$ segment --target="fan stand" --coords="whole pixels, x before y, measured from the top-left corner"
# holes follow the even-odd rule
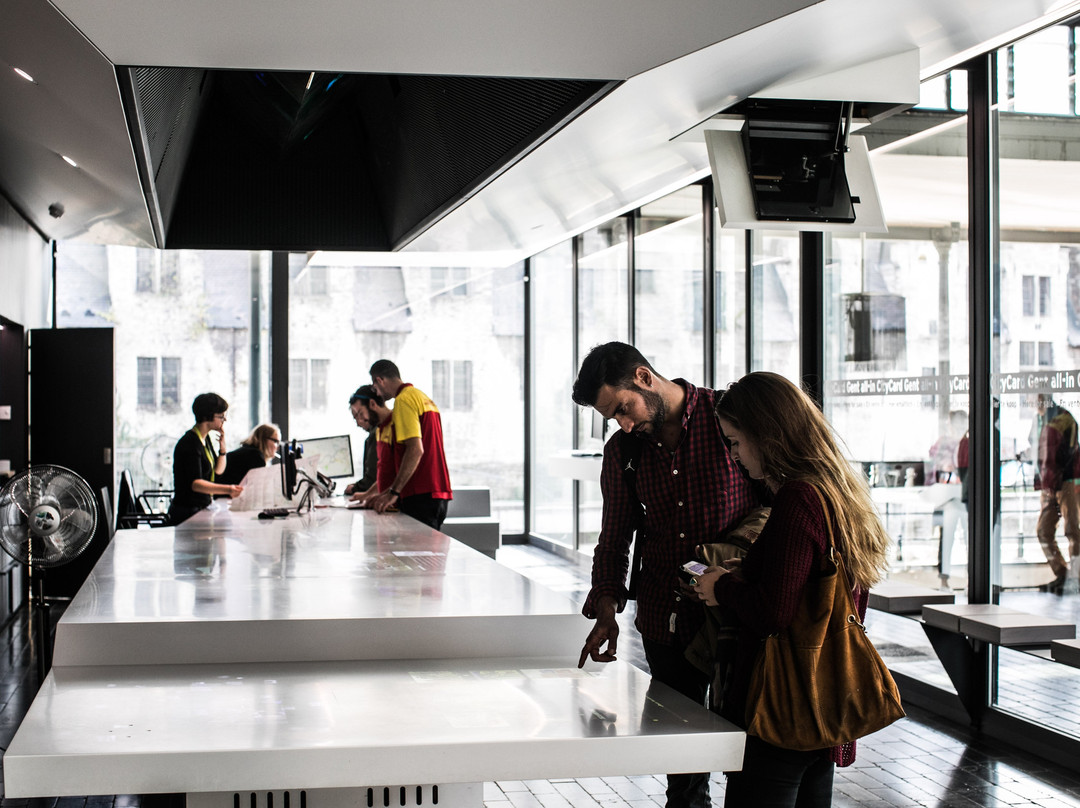
[[[39,675],[39,682],[43,682],[51,667],[52,657],[52,645],[50,636],[51,620],[50,607],[44,590],[44,570],[29,566],[29,573],[30,577],[32,649],[37,661],[37,667]]]

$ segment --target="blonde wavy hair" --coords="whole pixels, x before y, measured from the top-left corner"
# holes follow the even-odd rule
[[[718,394],[714,413],[729,422],[757,447],[765,478],[778,484],[793,481],[806,482],[817,487],[831,507],[838,532],[837,543],[853,582],[866,590],[880,581],[887,566],[887,551],[891,542],[871,498],[867,479],[856,471],[841,449],[841,442],[822,413],[806,393],[786,378],[772,372],[752,372]]]
[[[242,445],[252,446],[257,448],[265,461],[269,461],[276,453],[278,445],[270,443],[275,434],[280,434],[280,431],[275,424],[263,424],[257,425],[249,436],[242,441]]]

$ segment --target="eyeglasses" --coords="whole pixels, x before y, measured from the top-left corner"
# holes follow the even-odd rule
[[[226,421],[227,417],[225,413],[215,413],[214,416],[215,419],[219,419],[222,421]]]
[[[268,442],[272,442],[278,444],[280,443],[280,438],[271,437],[269,439],[268,437]]]

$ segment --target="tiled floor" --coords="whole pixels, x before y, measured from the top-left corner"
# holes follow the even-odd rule
[[[914,806],[946,806],[962,808],[977,806],[1040,806],[1048,808],[1080,807],[1080,772],[1064,770],[1011,749],[1004,749],[973,738],[965,728],[948,723],[925,711],[909,707],[907,718],[861,741],[855,765],[835,771],[834,807],[907,808]],[[651,777],[504,783],[486,784],[485,808],[628,808],[646,808],[664,804],[664,780],[661,774]],[[589,569],[530,546],[515,545],[502,548],[497,558],[503,563],[581,602],[588,589]],[[621,616],[620,656],[643,666],[643,657],[628,615]],[[724,777],[714,773],[712,784],[713,803],[723,804]],[[913,643],[927,643],[914,622],[896,617],[901,627],[916,632]]]
[[[906,808],[913,806],[1040,806],[1044,808],[1080,807],[1080,773],[1056,768],[1011,749],[1003,749],[974,739],[962,728],[946,723],[921,710],[910,709],[909,717],[861,742],[857,761],[853,767],[837,770],[834,805],[841,807]],[[664,805],[664,775],[486,783],[484,789],[485,808],[651,808]],[[22,613],[0,633],[0,747],[6,748],[36,691],[37,676],[31,655],[26,615]],[[581,601],[588,586],[588,570],[531,546],[508,546],[499,551],[499,560],[553,589]],[[0,808],[183,808],[175,798],[122,795],[110,796],[25,800],[0,799]],[[627,618],[620,644],[620,657],[641,663],[641,652]],[[714,803],[723,804],[724,777],[715,773],[711,784]]]

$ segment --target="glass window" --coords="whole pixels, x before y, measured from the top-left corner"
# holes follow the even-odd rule
[[[348,433],[352,439],[354,460],[358,461],[366,433],[352,422],[347,398],[358,386],[370,382],[368,367],[382,357],[396,362],[405,380],[429,395],[440,410],[446,455],[453,487],[478,486],[490,488],[493,513],[503,533],[523,532],[524,399],[523,374],[524,279],[521,265],[498,267],[358,266],[352,254],[318,253],[310,259],[304,254],[289,255],[292,283],[308,283],[309,293],[290,297],[289,342],[297,385],[308,384],[306,398],[290,384],[290,429],[299,440]],[[449,283],[467,290],[468,294],[444,294]]]
[[[577,467],[570,455],[574,441],[572,386],[577,370],[574,366],[573,337],[572,241],[566,241],[531,258],[530,276],[531,314],[533,339],[531,363],[532,386],[530,452],[533,466],[531,478],[531,532],[571,548],[574,544],[574,517],[573,484]]]
[[[1000,188],[998,261],[994,265],[995,310],[991,360],[997,402],[995,439],[1000,468],[1000,507],[991,548],[993,592],[999,604],[1025,612],[1074,620],[1076,604],[1080,599],[1080,529],[1077,524],[1077,488],[1068,480],[1076,478],[1076,417],[1080,410],[1080,240],[1075,233],[1076,159],[1067,145],[1080,136],[1070,64],[1075,57],[1068,26],[1052,26],[997,52],[999,101],[997,147]],[[999,649],[996,655],[995,704],[1002,710],[1075,737],[1080,730],[1030,694],[1075,691],[1077,676],[1022,650]]]
[[[1057,115],[1075,114],[1075,97],[1073,93],[1073,77],[1070,70],[1070,60],[1074,55],[1070,48],[1069,30],[1067,26],[1051,26],[1001,50],[998,59],[998,97],[1001,110],[1016,113]]]
[[[824,411],[849,450],[851,461],[864,471],[892,543],[888,579],[932,588],[949,587],[962,600],[967,581],[968,522],[961,477],[967,474],[960,447],[968,428],[968,288],[966,132],[962,126],[944,126],[942,114],[912,110],[861,131],[871,148],[871,159],[890,233],[826,235]],[[952,691],[953,687],[923,632],[910,621],[875,613],[869,630],[892,669]],[[934,187],[932,204],[921,189]]]
[[[576,240],[578,253],[578,329],[579,359],[583,359],[592,347],[612,341],[628,342],[629,338],[629,320],[628,264],[629,260],[627,218],[620,216],[584,233]],[[577,542],[579,549],[592,548],[598,539],[602,509],[602,498],[598,479],[579,479],[578,484],[578,525]],[[602,438],[594,436],[592,428],[592,410],[584,409],[579,413],[576,449],[601,453],[603,445]],[[638,283],[642,283],[644,275],[651,278],[653,273],[637,274]]]
[[[437,267],[431,269],[431,291],[434,296],[462,296],[468,294],[468,268],[464,267]]]
[[[768,370],[781,374],[798,383],[800,379],[800,353],[799,348],[800,250],[798,233],[788,232],[753,231],[753,256],[751,282],[752,329],[750,337],[752,370]]]
[[[434,400],[442,402],[445,409],[468,410],[472,408],[472,360],[432,360],[432,384]]]
[[[260,347],[268,344],[269,254],[227,251],[163,251],[59,241],[56,258],[57,326],[62,327],[100,326],[114,328],[117,397],[115,435],[117,469],[130,470],[136,490],[172,487],[172,450],[178,438],[192,425],[191,401],[200,393],[216,392],[230,403],[226,436],[228,448],[235,448],[257,422],[268,419],[268,352]],[[251,327],[253,289],[262,326],[253,334]]]
[[[704,347],[701,312],[702,308],[703,239],[701,186],[694,184],[640,208],[634,242],[635,260],[635,330],[633,342],[662,376],[670,379],[682,377],[696,385],[703,385]]]
[[[328,389],[329,385],[329,359],[310,359],[310,375],[311,391],[310,408],[326,410],[329,405]]]
[[[308,373],[309,367],[307,359],[294,359],[289,360],[289,398],[290,412],[308,408]]]
[[[174,295],[179,292],[180,284],[179,274],[180,270],[180,254],[176,251],[167,251],[160,254],[159,275],[159,287],[161,293]]]
[[[137,404],[139,408],[150,409],[157,409],[157,375],[158,363],[156,357],[137,357]]]
[[[745,294],[746,278],[746,232],[741,230],[723,230],[719,228],[718,217],[714,211],[715,257],[715,310],[716,324],[715,347],[716,387],[721,390],[729,383],[738,379],[746,373],[746,298]]]
[[[451,394],[451,385],[450,360],[433,360],[432,365],[432,396],[435,401],[449,401]]]
[[[180,406],[181,380],[181,367],[182,359],[178,357],[161,357],[161,409],[170,412],[175,412],[179,410]]]
[[[628,235],[626,218],[620,217],[585,232],[577,239],[578,261],[578,328],[581,359],[594,346],[608,342],[629,340],[628,267],[629,255],[627,245]]]
[[[156,256],[155,251],[147,249],[138,249],[136,253],[136,291],[144,293],[153,292],[155,284]]]
[[[1030,275],[1022,277],[1022,314],[1025,316],[1034,316],[1035,312],[1035,277]]]
[[[459,360],[454,363],[454,372],[453,379],[454,383],[452,399],[454,410],[470,410],[472,406],[472,360]]]

